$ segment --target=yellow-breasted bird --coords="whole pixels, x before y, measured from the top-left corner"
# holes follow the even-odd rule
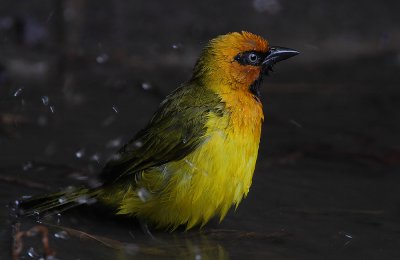
[[[95,199],[116,209],[116,213],[134,216],[149,222],[160,228],[174,229],[183,224],[188,229],[196,225],[203,225],[216,215],[222,220],[233,204],[237,206],[249,191],[258,153],[263,115],[259,88],[264,75],[268,74],[274,64],[298,54],[295,50],[278,47],[271,47],[267,41],[261,37],[245,31],[226,34],[211,40],[203,50],[194,68],[192,78],[166,97],[146,127],[124,146],[119,151],[115,157],[109,161],[100,176],[104,184],[97,188],[80,188],[20,201],[21,214],[26,215],[38,214],[51,210],[60,211]]]

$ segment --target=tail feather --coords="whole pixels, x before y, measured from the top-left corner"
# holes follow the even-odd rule
[[[81,205],[86,204],[91,204],[97,201],[96,197],[97,198],[100,193],[100,189],[76,188],[78,189],[73,189],[50,194],[34,197],[27,199],[23,199],[16,202],[16,211],[19,216],[31,216],[36,215],[41,216],[45,214],[55,212],[59,213],[71,208]]]

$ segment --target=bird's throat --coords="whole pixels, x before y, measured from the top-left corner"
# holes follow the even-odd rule
[[[261,100],[260,85],[261,85],[263,78],[261,74],[260,77],[257,79],[250,85],[249,90],[253,95],[254,99],[258,101],[259,102],[261,102]]]

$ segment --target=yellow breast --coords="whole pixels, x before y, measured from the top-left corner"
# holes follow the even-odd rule
[[[245,95],[238,93],[239,97],[233,97],[231,93],[228,97],[220,96],[225,103],[226,113],[222,117],[211,113],[207,122],[206,141],[192,153],[179,161],[168,163],[155,170],[156,174],[146,173],[149,179],[141,180],[147,183],[153,183],[152,187],[147,186],[151,195],[146,201],[138,201],[138,196],[134,196],[138,191],[132,191],[131,195],[127,193],[126,200],[121,209],[121,213],[133,212],[137,215],[154,221],[160,227],[168,227],[173,229],[182,224],[186,224],[188,229],[198,224],[205,224],[212,217],[217,214],[223,219],[229,209],[233,204],[237,206],[243,197],[247,195],[250,187],[257,157],[260,137],[261,125],[263,119],[262,106],[250,95]],[[154,176],[164,176],[159,178]]]

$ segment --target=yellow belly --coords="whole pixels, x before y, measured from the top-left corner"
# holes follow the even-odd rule
[[[143,173],[138,186],[143,188],[130,188],[124,195],[120,207],[119,214],[131,214],[154,222],[159,227],[174,228],[185,223],[188,229],[198,224],[204,225],[212,216],[219,215],[221,221],[233,203],[237,206],[244,196],[246,196],[250,188],[257,157],[262,117],[262,113],[255,118],[248,116],[243,117],[242,110],[237,114],[231,113],[221,117],[211,114],[207,124],[206,141],[192,153],[179,161],[171,162]]]

